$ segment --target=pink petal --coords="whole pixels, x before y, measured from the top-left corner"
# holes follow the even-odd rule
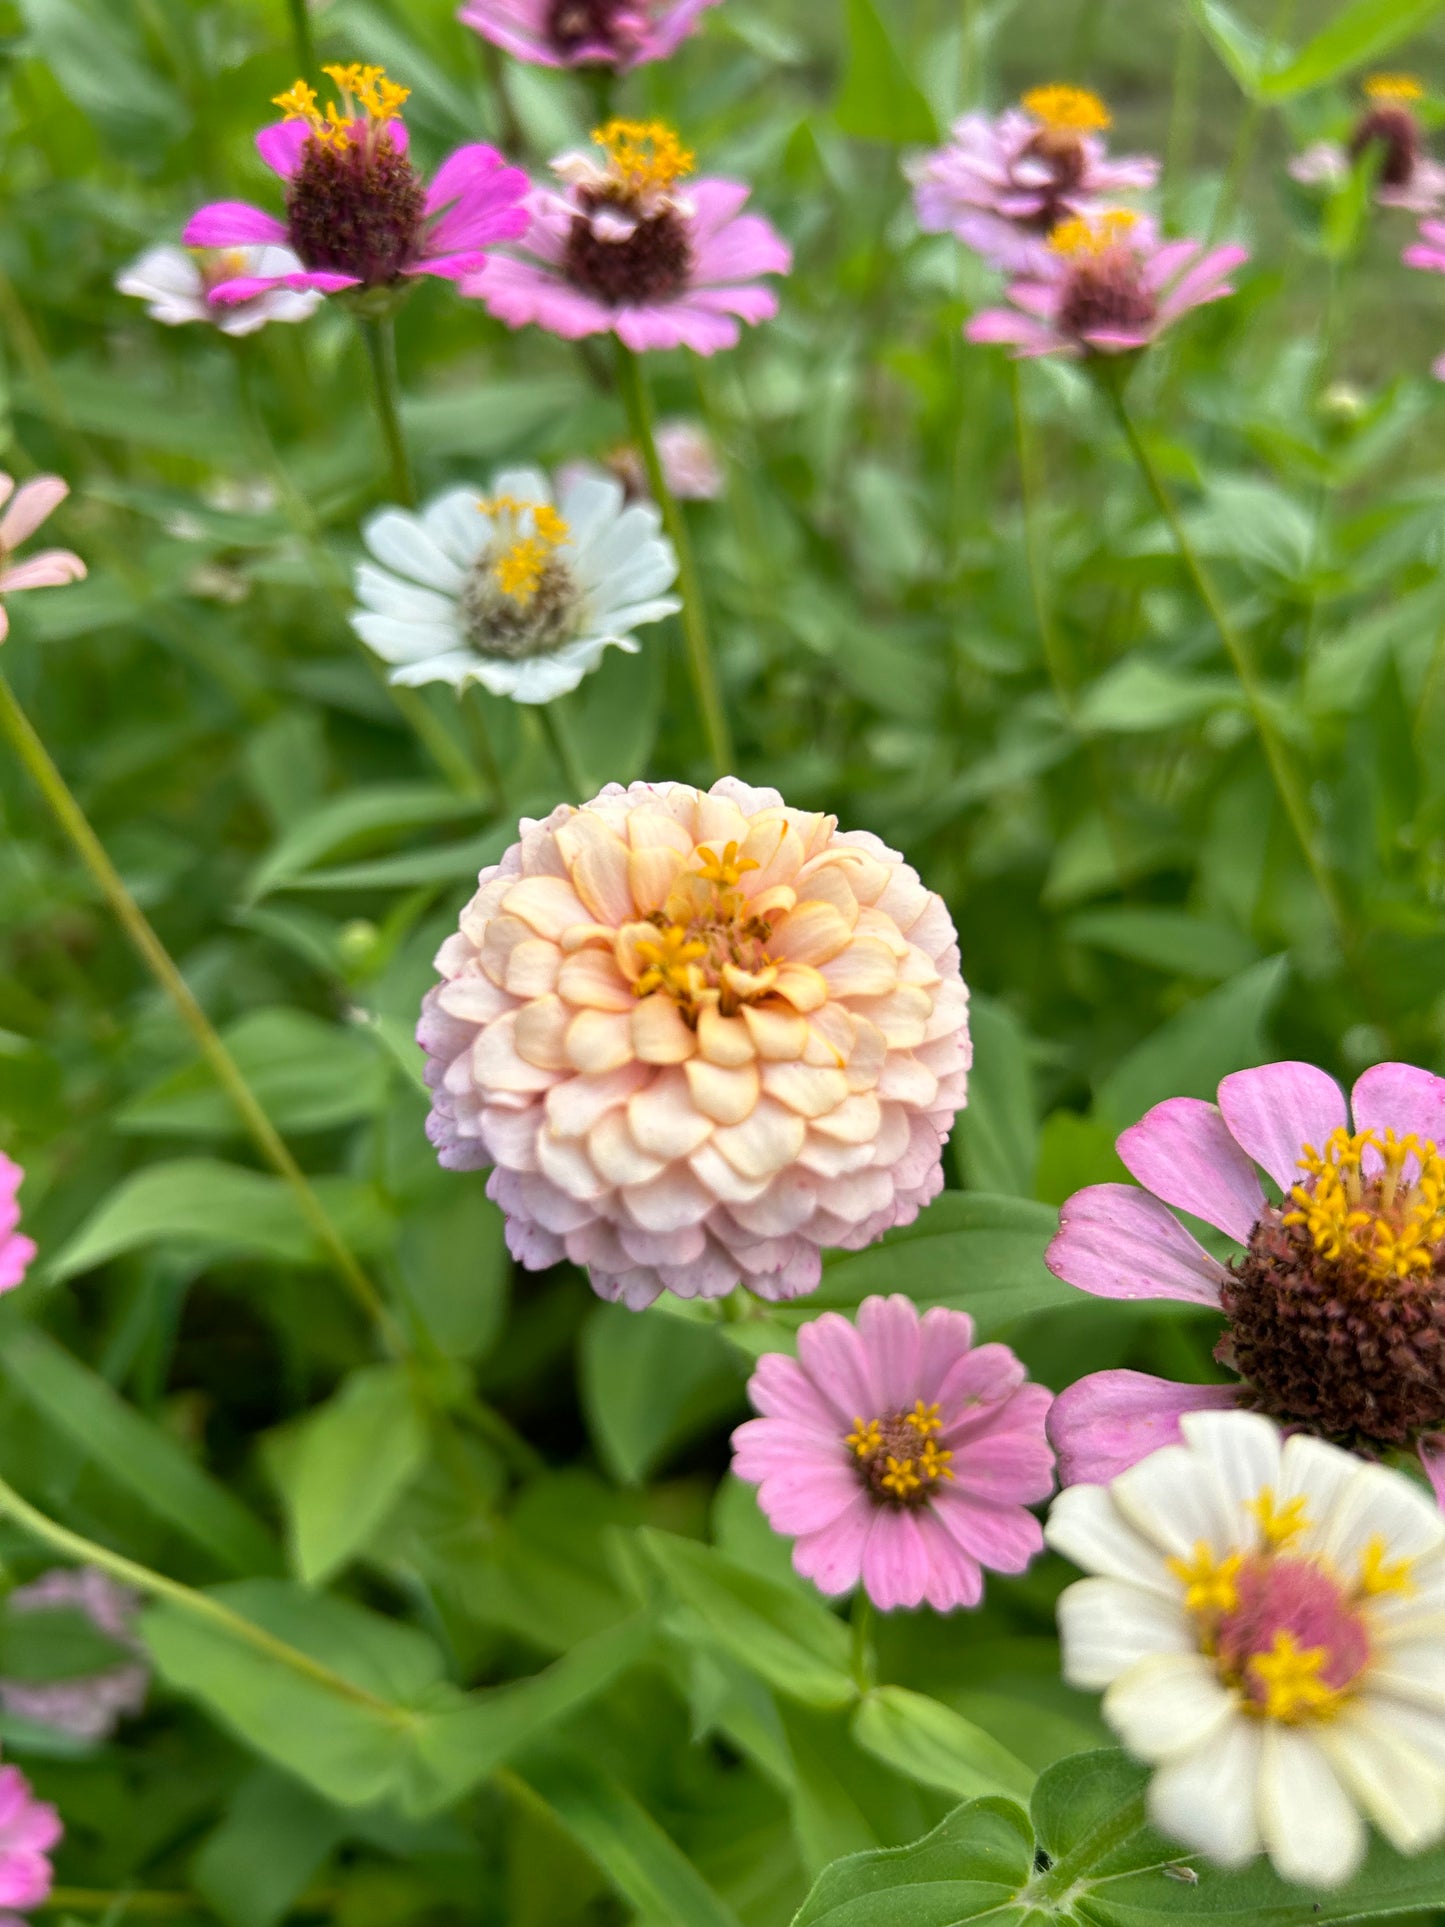
[[[748,1397],[757,1412],[765,1417],[787,1419],[799,1424],[832,1432],[836,1430],[837,1412],[822,1395],[799,1363],[785,1353],[768,1353],[759,1359],[748,1386]]]
[[[860,1581],[864,1549],[877,1508],[870,1494],[860,1490],[852,1506],[824,1530],[799,1538],[794,1546],[793,1565],[800,1575],[811,1580],[823,1593],[836,1596],[853,1590]]]
[[[13,549],[28,538],[69,495],[69,485],[57,475],[39,475],[25,483],[14,496],[0,520],[0,549]]]
[[[1040,355],[1060,350],[1064,345],[1052,329],[1041,322],[1014,310],[1001,308],[980,311],[969,320],[964,331],[966,340],[975,345],[1001,344],[1014,346],[1023,356]]]
[[[930,1579],[930,1565],[927,1548],[914,1513],[907,1507],[876,1506],[870,1532],[863,1550],[861,1572],[864,1589],[875,1606],[882,1611],[916,1608],[922,1604]]]
[[[0,1242],[0,1293],[14,1289],[22,1283],[29,1266],[36,1256],[37,1247],[31,1239],[17,1233]]]
[[[868,1419],[883,1415],[874,1408],[875,1393],[866,1350],[855,1328],[841,1314],[829,1312],[803,1325],[798,1334],[798,1356],[811,1381],[850,1430],[854,1418]]]
[[[974,1427],[957,1434],[948,1434],[956,1489],[995,1502],[1031,1504],[1046,1498],[1053,1490],[1053,1456],[1047,1441],[1046,1422],[1053,1396],[1046,1386],[1031,1383],[1022,1386],[1002,1406],[985,1413]]]
[[[1008,1346],[1000,1343],[990,1343],[973,1349],[951,1367],[937,1388],[929,1394],[929,1401],[936,1399],[946,1411],[960,1413],[958,1419],[944,1425],[948,1436],[960,1426],[968,1427],[980,1416],[980,1408],[993,1406],[1010,1396],[1024,1381],[1025,1367]]]
[[[287,228],[280,220],[249,204],[237,202],[218,202],[201,207],[189,220],[183,234],[183,243],[189,247],[231,247],[257,245],[286,245],[288,238]]]
[[[918,1313],[911,1299],[899,1294],[885,1298],[876,1296],[863,1302],[856,1315],[857,1330],[865,1348],[874,1401],[867,1416],[909,1410],[918,1396],[920,1342]]]
[[[496,149],[480,142],[459,148],[442,163],[428,191],[424,212],[433,221],[427,251],[438,254],[458,252],[498,240],[519,238],[530,225],[531,215],[521,203],[530,186],[526,174],[507,165]]]
[[[62,586],[84,579],[87,573],[85,563],[72,552],[57,549],[39,552],[5,570],[0,570],[0,592],[6,593],[34,588]]]
[[[1445,1078],[1404,1063],[1387,1062],[1373,1066],[1358,1078],[1350,1098],[1355,1130],[1394,1131],[1397,1136],[1414,1135],[1445,1150]],[[0,523],[0,540],[4,524]]]
[[[1056,1396],[1048,1420],[1048,1435],[1058,1456],[1059,1483],[1066,1486],[1084,1483],[1105,1484],[1152,1452],[1181,1441],[1180,1418],[1189,1411],[1234,1408],[1242,1387],[1183,1385],[1134,1371],[1121,1369],[1098,1372],[1083,1379]]]
[[[930,1575],[924,1601],[936,1611],[947,1612],[975,1607],[981,1601],[983,1590],[982,1571],[978,1560],[963,1548],[940,1521],[935,1507],[924,1507],[917,1512],[917,1526],[928,1556]]]
[[[985,1567],[998,1572],[1021,1573],[1044,1548],[1041,1523],[1020,1505],[994,1504],[950,1487],[934,1503],[935,1516],[954,1541]]]
[[[255,139],[256,147],[266,165],[284,180],[289,181],[300,165],[302,151],[311,134],[311,128],[307,122],[297,119],[270,124],[257,132]]]
[[[1429,1478],[1438,1503],[1445,1510],[1445,1434],[1434,1433],[1420,1437],[1417,1447],[1421,1463]]]
[[[1221,1082],[1218,1092],[1219,1105],[1231,1134],[1255,1162],[1261,1165],[1285,1194],[1299,1178],[1299,1159],[1306,1143],[1320,1150],[1333,1130],[1348,1125],[1344,1096],[1332,1078],[1314,1066],[1296,1061],[1285,1061],[1231,1074]]]
[[[1221,1285],[1229,1276],[1158,1199],[1133,1187],[1109,1183],[1086,1188],[1069,1199],[1061,1210],[1061,1229],[1046,1253],[1046,1262],[1057,1277],[1095,1295],[1131,1300],[1166,1298],[1218,1308]]]
[[[973,1320],[965,1313],[935,1306],[925,1312],[919,1326],[920,1342],[919,1375],[915,1394],[927,1404],[940,1400],[941,1389],[954,1371],[973,1355],[974,1331]]]
[[[1445,244],[1434,246],[1412,244],[1403,251],[1402,262],[1408,266],[1430,272],[1445,273]]]
[[[1184,239],[1163,244],[1144,264],[1144,282],[1153,290],[1158,291],[1178,275],[1199,253],[1202,244],[1198,240]]]
[[[792,266],[792,251],[766,220],[758,216],[746,216],[728,223],[714,236],[695,248],[695,279],[701,283],[717,284],[747,281],[764,274],[789,274]]]
[[[1186,1211],[1246,1244],[1266,1202],[1255,1168],[1230,1133],[1217,1106],[1195,1098],[1180,1097],[1161,1102],[1118,1138],[1117,1149],[1128,1170],[1142,1185],[1169,1204]]]
[[[358,277],[322,270],[302,270],[275,276],[240,276],[219,284],[211,289],[208,298],[211,303],[222,306],[237,305],[280,286],[296,291],[318,291],[324,293],[335,293],[361,284]]]
[[[819,1461],[815,1453],[811,1459],[793,1466],[789,1471],[771,1474],[759,1483],[758,1502],[774,1531],[788,1537],[803,1537],[825,1530],[851,1508],[861,1489],[859,1479],[840,1455],[834,1463]]]

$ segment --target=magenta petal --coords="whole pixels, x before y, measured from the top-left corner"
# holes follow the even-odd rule
[[[1133,1177],[1167,1203],[1192,1214],[1246,1244],[1264,1206],[1264,1193],[1253,1165],[1229,1131],[1218,1107],[1201,1100],[1181,1096],[1158,1104],[1118,1138],[1117,1151]]]
[[[192,215],[184,231],[183,242],[187,247],[218,247],[225,248],[256,245],[284,245],[288,240],[287,229],[281,221],[250,204],[235,202],[219,202],[203,206]]]
[[[1434,1433],[1420,1437],[1417,1447],[1422,1465],[1430,1480],[1437,1502],[1445,1510],[1445,1434]]]
[[[1382,1136],[1388,1129],[1401,1137],[1412,1134],[1445,1150],[1445,1079],[1409,1064],[1389,1062],[1373,1066],[1358,1078],[1351,1095],[1351,1110],[1356,1131],[1373,1130]]]
[[[1100,1371],[1081,1380],[1055,1397],[1047,1422],[1048,1435],[1056,1453],[1060,1483],[1066,1486],[1084,1483],[1105,1484],[1154,1451],[1181,1441],[1180,1418],[1195,1410],[1234,1408],[1242,1387],[1185,1385],[1130,1370]]]
[[[1066,1202],[1060,1214],[1061,1229],[1046,1253],[1046,1262],[1057,1277],[1095,1295],[1130,1300],[1166,1298],[1217,1308],[1227,1272],[1156,1198],[1129,1185],[1103,1184],[1081,1190]]]
[[[1303,1062],[1285,1061],[1231,1074],[1219,1084],[1218,1103],[1231,1134],[1255,1162],[1261,1165],[1285,1194],[1300,1179],[1299,1161],[1305,1144],[1321,1149],[1333,1130],[1347,1126],[1345,1099],[1338,1085],[1322,1070]]]
[[[305,120],[296,119],[272,124],[259,130],[255,138],[256,147],[266,165],[284,180],[290,181],[300,164],[302,151],[311,134],[311,128]]]

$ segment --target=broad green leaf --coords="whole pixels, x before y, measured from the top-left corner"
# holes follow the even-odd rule
[[[292,887],[321,861],[406,832],[479,815],[482,807],[477,800],[431,785],[397,784],[349,791],[326,800],[294,821],[253,872],[247,885],[246,900],[253,903],[277,889]]]
[[[403,1367],[382,1365],[355,1372],[327,1402],[310,1412],[293,1433],[285,1456],[284,1493],[295,1567],[305,1584],[321,1585],[362,1549],[424,1463],[428,1447],[427,1427],[408,1374]]]
[[[347,1817],[341,1810],[316,1796],[289,1776],[261,1766],[244,1778],[220,1825],[208,1837],[191,1862],[191,1882],[228,1927],[276,1927],[345,1833]]]
[[[975,1058],[969,1075],[968,1104],[955,1123],[955,1141],[968,1188],[997,1195],[1031,1197],[1039,1126],[1028,1030],[1005,1004],[977,995],[971,1001],[969,1018]]]
[[[1145,734],[1196,724],[1223,708],[1239,708],[1244,701],[1236,681],[1228,676],[1195,674],[1136,653],[1113,665],[1084,691],[1076,711],[1082,728],[1102,733]]]
[[[444,1195],[405,1215],[396,1253],[405,1295],[430,1343],[449,1359],[473,1360],[487,1352],[498,1337],[506,1314],[512,1266],[505,1244],[503,1215],[479,1183],[450,1184]],[[406,1054],[413,1075],[424,1060],[410,1034],[396,1042]],[[379,1031],[385,1020],[375,1020]]]
[[[1199,27],[1246,96],[1257,96],[1262,90],[1270,50],[1261,36],[1243,22],[1220,0],[1192,0],[1192,10]]]
[[[620,1307],[598,1306],[584,1326],[580,1360],[581,1390],[589,1427],[606,1468],[624,1483],[641,1483],[671,1450],[736,1410],[743,1404],[743,1382],[736,1354],[716,1328],[662,1315],[641,1317]]]
[[[1178,1013],[1130,1053],[1098,1087],[1096,1103],[1101,1114],[1119,1129],[1136,1121],[1149,1107],[1169,1096],[1181,1095],[1212,1099],[1223,1075],[1261,1063],[1267,1054],[1265,1025],[1285,983],[1288,959],[1277,957],[1262,961]]]
[[[1023,1809],[1006,1800],[980,1799],[960,1808],[914,1846],[860,1853],[836,1862],[821,1874],[791,1927],[949,1927],[986,1916],[994,1927],[1019,1927],[1026,1912],[1013,1904],[1034,1871],[1034,1832]]]
[[[1128,906],[1115,906],[1077,914],[1064,925],[1068,939],[1183,976],[1213,981],[1233,977],[1259,960],[1253,941],[1232,925],[1211,921],[1185,911]]]
[[[40,1682],[72,1679],[104,1672],[134,1662],[132,1653],[103,1634],[88,1617],[75,1607],[8,1607],[0,1617],[0,1669],[6,1679]]]
[[[280,1568],[279,1550],[263,1525],[235,1496],[206,1472],[173,1437],[124,1401],[105,1381],[35,1326],[16,1322],[0,1331],[0,1368],[11,1385],[107,1477],[125,1489],[224,1568],[235,1573],[273,1572]]]
[[[732,1563],[719,1553],[696,1542],[648,1528],[639,1541],[675,1596],[698,1615],[715,1641],[777,1691],[813,1707],[842,1707],[857,1697],[857,1687],[849,1671],[850,1636],[841,1621],[819,1601]]]
[[[842,131],[855,137],[898,144],[934,142],[938,134],[932,108],[911,77],[873,0],[847,0],[848,64],[835,114]]]
[[[127,28],[125,10],[71,0],[20,0],[33,51],[46,62],[70,101],[128,152],[151,145],[150,166],[159,152],[184,135],[191,117],[177,92],[152,70]]]
[[[1264,78],[1262,92],[1274,99],[1288,98],[1328,83],[1384,55],[1401,42],[1423,30],[1441,11],[1441,0],[1353,0],[1307,43],[1288,65]]]
[[[911,1778],[964,1799],[996,1794],[1027,1799],[1033,1787],[1035,1774],[988,1733],[935,1699],[898,1686],[884,1686],[871,1690],[853,1714],[852,1734],[858,1744]]]

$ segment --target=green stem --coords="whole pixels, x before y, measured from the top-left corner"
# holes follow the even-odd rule
[[[404,507],[415,508],[417,500],[415,485],[401,422],[394,316],[363,316],[358,318],[370,363],[378,420],[391,472],[390,486],[395,500]]]
[[[0,672],[0,730],[9,741],[141,957],[176,1008],[263,1158],[289,1186],[300,1210],[338,1276],[378,1328],[389,1349],[398,1354],[404,1349],[401,1333],[372,1281],[345,1243],[317,1193],[255,1095],[245,1077],[125,883],[6,680]]]
[[[481,690],[468,687],[458,692],[464,721],[486,781],[492,793],[499,814],[505,816],[508,808],[505,779],[495,751],[485,717]]]
[[[1242,119],[1227,171],[1211,219],[1206,248],[1212,247],[1220,237],[1232,216],[1254,155],[1254,151],[1263,115],[1263,100],[1258,96],[1252,96]],[[1266,38],[1266,57],[1279,47],[1291,29],[1297,0],[1280,0]]]
[[[483,68],[492,103],[497,142],[512,162],[519,163],[526,159],[526,140],[511,93],[505,58],[501,50],[484,36],[480,36]]]
[[[308,0],[287,0],[299,77],[311,81],[317,80],[319,73]]]
[[[643,458],[651,490],[678,558],[680,591],[683,599],[682,621],[694,694],[701,714],[714,773],[720,777],[734,773],[734,751],[705,616],[695,560],[686,521],[667,483],[656,441],[654,413],[646,376],[639,358],[619,339],[616,344],[618,378],[636,442]]]
[[[215,1917],[208,1905],[197,1896],[178,1891],[118,1890],[114,1891],[56,1886],[36,1911],[106,1916],[120,1921],[129,1916],[162,1917],[202,1916],[209,1919]]]
[[[1074,667],[1053,618],[1045,560],[1042,551],[1039,511],[1040,486],[1033,444],[1024,409],[1020,364],[1011,362],[1010,372],[1017,445],[1027,568],[1034,611],[1055,696],[1066,719],[1071,716],[1074,702]]]
[[[1250,647],[1233,622],[1214,583],[1188,537],[1176,507],[1124,400],[1122,374],[1104,383],[1119,424],[1151,496],[1169,528],[1177,554],[1214,623],[1232,665],[1263,748],[1275,787],[1346,955],[1352,951],[1349,920],[1336,881],[1318,845],[1304,783],[1269,710]]]
[[[580,805],[595,792],[579,761],[575,745],[567,728],[564,717],[559,713],[560,698],[536,707],[551,752],[573,801]]]
[[[1202,37],[1192,13],[1182,8],[1174,74],[1172,102],[1165,155],[1164,179],[1166,203],[1172,211],[1178,206],[1190,171],[1198,121]]]

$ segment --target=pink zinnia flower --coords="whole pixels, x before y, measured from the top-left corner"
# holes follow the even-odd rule
[[[634,351],[686,346],[705,356],[737,344],[740,320],[756,324],[776,314],[779,298],[758,277],[789,272],[792,253],[765,219],[741,213],[750,193],[745,184],[701,178],[682,191],[694,159],[663,124],[613,121],[593,136],[606,155],[605,166],[582,154],[566,156],[553,164],[565,190],[535,189],[529,202],[533,223],[516,253],[491,255],[483,270],[464,281],[462,292],[480,299],[494,316],[514,329],[534,323],[568,340],[612,331]]]
[[[29,1680],[0,1678],[0,1704],[6,1712],[88,1741],[109,1738],[123,1717],[137,1714],[144,1708],[150,1677],[145,1648],[134,1631],[134,1621],[142,1603],[140,1595],[120,1585],[97,1567],[52,1569],[12,1592],[4,1604],[8,1613],[31,1614],[71,1609],[80,1613],[100,1632],[132,1656],[98,1673],[61,1679]]]
[[[1078,1192],[1065,1204],[1047,1262],[1056,1275],[1083,1290],[1111,1298],[1177,1300],[1223,1311],[1227,1324],[1214,1356],[1239,1376],[1237,1385],[1185,1386],[1122,1369],[1093,1374],[1059,1395],[1050,1422],[1064,1482],[1106,1481],[1146,1454],[1178,1439],[1180,1416],[1188,1410],[1243,1405],[1324,1437],[1354,1440],[1366,1454],[1416,1449],[1445,1501],[1445,1160],[1445,1079],[1403,1063],[1380,1063],[1357,1079],[1349,1104],[1333,1078],[1306,1063],[1285,1062],[1232,1074],[1219,1085],[1217,1106],[1185,1096],[1164,1101],[1118,1138],[1119,1155],[1143,1187],[1104,1183]],[[1168,1208],[1170,1204],[1213,1226],[1242,1248],[1227,1265],[1212,1257]],[[1256,1165],[1275,1183],[1279,1202],[1265,1193]]]
[[[919,225],[929,233],[950,232],[992,266],[1012,274],[1049,274],[1048,236],[1064,221],[1100,211],[1104,202],[1129,191],[1150,189],[1158,182],[1159,162],[1149,155],[1109,159],[1101,134],[1111,126],[1111,115],[1096,95],[1070,86],[1047,86],[1030,91],[1019,106],[995,117],[973,112],[955,121],[948,144],[913,161],[908,167]]]
[[[1436,213],[1445,197],[1445,169],[1425,153],[1420,125],[1414,107],[1425,91],[1413,76],[1380,74],[1367,81],[1364,89],[1369,103],[1346,143],[1315,141],[1289,164],[1289,173],[1302,184],[1337,189],[1348,181],[1355,163],[1366,153],[1378,153],[1379,168],[1376,198],[1380,206],[1425,215]]]
[[[640,1309],[666,1289],[685,1297],[720,1297],[742,1282],[766,1298],[791,1298],[817,1287],[823,1247],[860,1248],[915,1215],[942,1187],[940,1151],[965,1096],[970,1050],[956,936],[945,905],[893,851],[867,832],[840,833],[833,817],[786,808],[778,794],[727,778],[705,793],[681,783],[610,785],[580,810],[564,804],[541,823],[524,819],[520,841],[480,877],[480,888],[436,959],[443,982],[428,994],[419,1031],[434,1101],[428,1129],[445,1166],[466,1170],[494,1165],[487,1192],[506,1211],[512,1255],[532,1270],[567,1260],[588,1267],[598,1294]]]
[[[50,1894],[53,1876],[48,1854],[61,1838],[64,1828],[54,1807],[35,1799],[27,1778],[14,1766],[0,1767],[0,1907],[29,1910],[43,1904]],[[15,1914],[0,1915],[0,1927],[26,1927]]]
[[[449,156],[428,188],[408,157],[408,132],[397,115],[409,91],[388,81],[381,67],[326,67],[343,95],[343,112],[331,105],[321,114],[314,90],[302,81],[276,100],[286,117],[258,133],[256,144],[262,158],[286,183],[286,221],[243,202],[220,202],[203,207],[190,219],[183,238],[188,247],[230,249],[260,246],[289,248],[300,259],[300,269],[239,274],[208,289],[209,301],[225,305],[249,301],[275,288],[329,292],[400,285],[408,278],[428,274],[455,281],[480,269],[488,243],[519,238],[529,221],[521,202],[528,180],[488,145],[467,145]]]
[[[832,1312],[800,1327],[797,1360],[778,1352],[761,1357],[749,1385],[749,1399],[761,1416],[742,1424],[733,1435],[735,1474],[759,1487],[759,1504],[776,1532],[795,1539],[793,1565],[827,1594],[843,1594],[860,1585],[880,1610],[931,1605],[940,1612],[978,1605],[983,1593],[982,1570],[1020,1574],[1043,1547],[1042,1529],[1027,1508],[1053,1491],[1053,1461],[1044,1426],[1051,1393],[1025,1380],[1023,1363],[1001,1343],[974,1348],[974,1322],[965,1314],[936,1306],[921,1317],[910,1298],[898,1295],[864,1301],[854,1324]]]
[[[1232,294],[1228,275],[1248,257],[1243,247],[1224,246],[1202,254],[1197,240],[1161,241],[1152,223],[1126,209],[1064,222],[1048,239],[1048,270],[1014,282],[1006,289],[1010,306],[978,312],[965,327],[970,342],[1011,344],[1016,358],[1062,353],[1077,356],[1125,354],[1147,346],[1188,310]]]
[[[24,1176],[22,1168],[0,1153],[0,1293],[14,1289],[22,1282],[28,1268],[36,1254],[36,1244],[17,1230],[21,1216],[17,1193]]]
[[[9,503],[0,516],[0,598],[9,593],[46,586],[61,586],[84,579],[87,567],[75,553],[60,549],[43,550],[18,563],[12,559],[14,550],[31,536],[69,494],[68,485],[57,476],[42,473],[15,490],[14,478],[0,470],[0,505]],[[9,633],[9,615],[0,599],[0,643]],[[3,1195],[5,1160],[0,1157],[0,1199]],[[3,1278],[5,1246],[0,1242],[0,1278]],[[3,1237],[3,1204],[0,1204],[0,1237]]]
[[[718,0],[466,0],[457,17],[496,45],[523,61],[552,67],[601,66],[624,72],[642,64],[666,58],[693,32],[702,13]]]

